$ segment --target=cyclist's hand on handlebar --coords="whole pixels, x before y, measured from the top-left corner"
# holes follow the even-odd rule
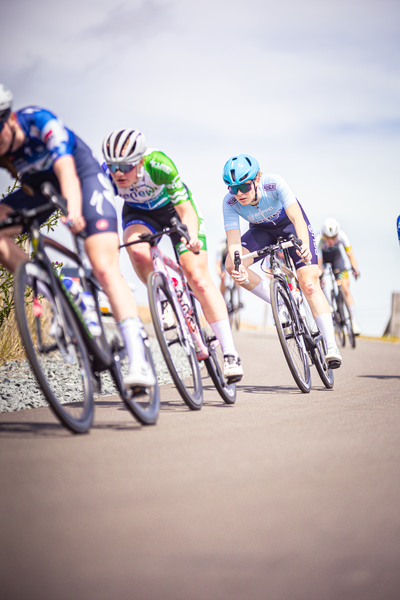
[[[86,226],[86,222],[82,214],[80,213],[69,212],[67,216],[61,217],[61,221],[69,227],[72,233],[76,234],[82,231]]]
[[[186,248],[191,251],[195,254],[199,254],[200,251],[202,247],[202,243],[200,242],[198,238],[190,238],[190,242],[188,243],[186,239],[183,236],[180,241],[185,244]]]
[[[240,285],[244,284],[244,283],[249,281],[247,271],[243,264],[240,264],[239,269],[239,271],[234,270],[231,272],[231,276],[234,281]]]
[[[360,272],[356,269],[353,268],[352,271],[353,275],[356,281],[360,276]]]
[[[301,250],[296,250],[297,253],[302,259],[304,263],[310,262],[312,258],[312,256],[311,252],[309,248],[306,244],[302,244],[301,246]]]

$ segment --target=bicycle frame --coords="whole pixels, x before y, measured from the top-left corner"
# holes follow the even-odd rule
[[[162,273],[165,277],[170,292],[173,299],[179,302],[182,312],[178,310],[177,313],[182,329],[190,334],[189,338],[192,342],[195,348],[198,346],[202,351],[202,359],[209,358],[209,352],[203,342],[194,311],[193,304],[191,297],[194,297],[193,293],[188,286],[187,281],[182,269],[181,265],[166,255],[160,250],[155,241],[150,243],[150,250],[154,268],[154,271]],[[173,270],[180,278],[181,288],[179,296],[176,287],[168,269]],[[182,320],[182,313],[184,317]]]

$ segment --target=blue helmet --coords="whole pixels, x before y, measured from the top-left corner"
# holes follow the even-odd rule
[[[260,169],[259,164],[257,160],[249,155],[244,154],[240,154],[229,159],[225,165],[223,171],[223,179],[226,185],[236,185],[249,179],[254,180]]]

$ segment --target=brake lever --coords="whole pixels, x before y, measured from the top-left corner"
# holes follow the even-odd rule
[[[190,245],[190,239],[187,225],[179,221],[176,217],[172,217],[170,221],[173,227],[176,229],[177,233],[181,234],[186,240],[189,245]],[[195,251],[191,250],[195,255],[199,255],[201,251]]]

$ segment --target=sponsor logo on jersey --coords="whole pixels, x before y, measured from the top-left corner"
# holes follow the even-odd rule
[[[153,159],[150,162],[150,166],[155,169],[161,170],[162,171],[169,175],[172,171],[172,168],[165,164],[160,162],[158,162]]]
[[[231,206],[238,202],[235,198],[236,197],[232,196],[227,200],[227,204]]]
[[[264,185],[263,184],[263,189],[267,191],[271,191],[276,190],[277,183],[268,183]]]
[[[96,228],[99,230],[104,230],[108,228],[109,224],[109,222],[105,219],[101,219],[96,222]]]
[[[63,144],[68,142],[69,137],[67,131],[59,120],[55,119],[50,119],[43,128],[41,133],[42,139],[45,143],[48,150],[54,150]]]

